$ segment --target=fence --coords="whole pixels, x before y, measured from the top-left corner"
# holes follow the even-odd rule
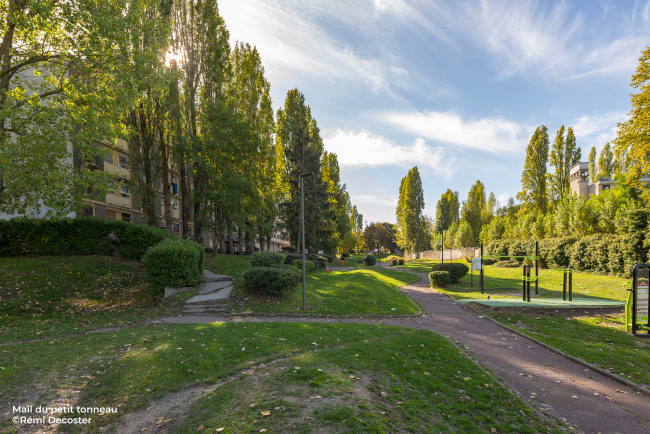
[[[467,248],[447,249],[444,250],[444,260],[452,260],[462,259],[466,257],[480,257],[480,248],[468,247]],[[403,253],[403,257],[408,260],[421,259],[441,260],[443,251],[439,250],[429,250],[429,251],[409,253]]]

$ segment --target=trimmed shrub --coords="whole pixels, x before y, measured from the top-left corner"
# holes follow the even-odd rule
[[[201,278],[203,271],[204,249],[198,244],[193,241],[176,237],[166,239],[148,249],[142,261],[144,263],[147,279],[158,293],[165,287],[174,287],[193,286],[201,283]]]
[[[176,238],[176,235],[159,228],[127,222],[90,218],[49,220],[21,218],[4,221],[0,221],[0,256],[6,257],[27,256],[62,255],[98,255],[109,254],[114,250],[113,243],[107,240],[110,234],[114,234],[119,253],[130,260],[140,260],[149,248],[165,239]]]
[[[341,258],[346,259],[344,258],[349,258],[350,256],[350,254],[348,253],[343,253],[341,256]]]
[[[519,262],[515,260],[508,260],[504,261],[500,261],[495,264],[494,267],[503,268],[517,268],[522,266],[523,265]]]
[[[450,273],[447,271],[431,271],[428,276],[430,283],[430,287],[439,287],[443,288],[447,286],[451,283]]]
[[[291,253],[280,253],[284,255],[285,255],[284,262],[284,264],[291,265],[292,265],[295,260],[299,260],[303,259],[301,254]]]
[[[404,265],[404,259],[399,259],[398,262],[399,265]]]
[[[376,264],[377,260],[375,256],[371,255],[366,255],[363,260],[365,263],[365,265],[373,266]]]
[[[321,254],[322,257],[326,258],[329,263],[333,263],[333,262],[335,258],[334,256],[326,254]]]
[[[286,268],[274,267],[253,267],[245,271],[242,275],[242,277],[247,288],[253,291],[269,293],[278,293],[284,290],[294,287],[300,280],[300,274]]]
[[[281,264],[277,266],[274,268],[279,268],[284,270],[288,270],[293,273],[297,275],[299,279],[300,278],[302,277],[302,271],[295,267],[296,266],[285,264]]]
[[[450,283],[455,284],[469,272],[469,267],[462,263],[439,263],[441,264],[436,264],[432,267],[432,271],[447,271],[450,279]]]
[[[539,245],[540,257],[544,259],[547,265],[551,268],[568,268],[570,261],[570,257],[573,246],[577,239],[573,237],[562,237],[560,238],[551,238],[540,240]]]
[[[392,265],[396,265],[398,264],[398,260],[397,259],[393,259],[392,261]]]
[[[314,260],[315,266],[316,264],[316,269],[317,271],[321,271],[326,270],[328,259],[322,256],[316,256]]]
[[[305,269],[306,273],[310,273],[314,272],[316,267],[314,262],[310,261],[311,260],[306,260],[305,265]],[[302,259],[297,259],[293,261],[294,268],[295,267],[300,270],[302,270]]]
[[[497,264],[498,262],[499,261],[495,258],[487,258],[483,259],[483,264],[484,266]]]
[[[253,252],[250,259],[250,263],[251,267],[271,267],[280,265],[285,262],[285,254],[268,250],[260,251]]]
[[[648,253],[644,245],[646,234],[650,225],[650,212],[646,209],[637,209],[628,214],[621,230],[625,243],[624,253],[631,263],[645,263],[648,258]]]
[[[214,252],[213,248],[207,247],[203,250],[205,250],[205,253],[210,253],[210,254],[214,253]]]

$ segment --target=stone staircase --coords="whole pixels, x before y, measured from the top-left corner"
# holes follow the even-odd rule
[[[204,270],[205,283],[198,288],[198,294],[187,301],[183,311],[184,315],[212,315],[227,312],[230,295],[232,290],[232,278],[228,276],[218,275],[208,270]]]

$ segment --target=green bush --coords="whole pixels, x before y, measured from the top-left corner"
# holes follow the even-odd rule
[[[376,265],[377,260],[375,256],[371,255],[366,255],[363,260],[366,266],[367,265],[372,266]]]
[[[322,256],[315,256],[314,260],[313,260],[316,266],[316,270],[318,271],[322,271],[326,270],[328,259]]]
[[[393,259],[392,261],[392,265],[396,265],[398,264],[398,260],[397,259]]]
[[[250,263],[251,267],[272,267],[280,265],[284,263],[286,255],[282,253],[268,250],[260,251],[253,252],[250,259]]]
[[[322,257],[326,258],[329,263],[333,263],[333,262],[335,258],[334,256],[326,254],[321,254]]]
[[[247,288],[253,291],[269,293],[278,293],[284,290],[294,287],[300,280],[300,274],[282,267],[253,267],[245,271],[242,275],[243,281]]]
[[[647,250],[644,246],[645,237],[649,227],[650,217],[650,212],[646,209],[637,209],[628,214],[622,227],[621,232],[625,241],[624,247],[624,251],[630,263],[643,263],[647,262],[648,256]]]
[[[343,253],[341,256],[341,258],[346,259],[344,258],[349,258],[350,256],[350,254],[348,253]]]
[[[399,265],[404,265],[404,259],[399,259],[398,262]]]
[[[519,261],[515,260],[508,260],[504,261],[500,261],[495,264],[494,267],[501,268],[517,268],[522,266],[522,265]]]
[[[574,245],[577,239],[573,237],[560,237],[558,238],[551,238],[540,240],[539,247],[540,257],[544,259],[549,268],[567,268],[570,263],[570,256]]]
[[[299,260],[303,257],[302,256],[301,254],[291,253],[280,253],[284,255],[285,255],[284,262],[284,264],[291,265],[292,265],[295,260]]]
[[[0,256],[7,257],[28,256],[63,255],[101,255],[111,253],[114,247],[112,243],[107,241],[107,237],[112,234],[119,240],[117,244],[119,253],[130,260],[140,260],[149,248],[168,238],[173,238],[177,236],[159,228],[127,222],[90,218],[50,220],[21,218],[4,221],[0,221]]]
[[[295,267],[295,266],[287,264],[282,264],[275,267],[273,268],[279,268],[284,270],[288,270],[291,272],[295,274],[300,278],[302,277],[302,271]]]
[[[311,260],[306,260],[305,265],[305,269],[306,273],[310,273],[314,272],[316,267],[314,262],[310,261]],[[294,268],[295,267],[300,270],[302,270],[302,261],[301,259],[297,259],[293,261]]]
[[[486,258],[484,259],[483,260],[483,265],[485,266],[489,265],[493,265],[499,262],[498,261],[496,258]]]
[[[469,267],[462,263],[441,263],[439,264],[435,264],[432,268],[433,271],[447,271],[449,275],[450,283],[455,284],[469,272]]]
[[[447,271],[431,271],[428,276],[430,283],[430,287],[438,287],[443,288],[447,286],[451,283],[450,273]]]
[[[201,283],[201,277],[203,272],[204,250],[202,246],[190,240],[175,237],[166,239],[148,249],[143,259],[147,280],[158,292],[167,287],[176,287],[193,286]]]

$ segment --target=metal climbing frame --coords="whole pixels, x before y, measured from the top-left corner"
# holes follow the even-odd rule
[[[526,256],[504,255],[484,255],[484,245],[485,244],[481,243],[480,248],[481,264],[480,273],[480,280],[481,294],[484,294],[484,264],[483,262],[484,258],[512,258],[516,259],[520,258],[534,260],[535,262],[535,294],[538,295],[538,283],[537,279],[539,270],[539,243],[540,242],[536,241],[535,246],[535,256]]]

